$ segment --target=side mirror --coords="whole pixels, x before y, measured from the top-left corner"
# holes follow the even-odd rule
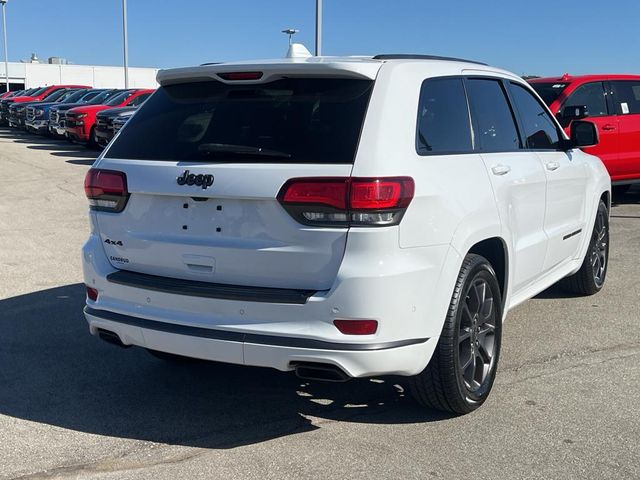
[[[561,119],[566,121],[579,120],[585,118],[589,116],[589,114],[587,106],[581,105],[571,105],[563,107],[561,114]]]
[[[570,143],[572,148],[577,148],[588,147],[596,145],[599,143],[598,132],[596,126],[592,122],[576,120],[572,122],[570,129]]]

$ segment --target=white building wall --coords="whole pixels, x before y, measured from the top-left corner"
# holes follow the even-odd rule
[[[23,83],[25,76],[25,64],[19,63],[15,63],[11,62],[8,64],[9,76],[9,83]],[[0,84],[4,87],[5,75],[5,65],[3,61],[0,65]],[[0,91],[3,91],[1,87]]]
[[[16,63],[12,62],[9,66],[10,83],[24,83],[26,88],[62,84],[88,85],[97,88],[124,88],[124,72],[122,67],[74,65],[44,64]],[[129,67],[129,88],[156,88],[158,85],[155,79],[158,69],[150,68]],[[0,63],[0,83],[4,83],[4,63]]]

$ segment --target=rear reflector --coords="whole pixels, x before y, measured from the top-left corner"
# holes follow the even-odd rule
[[[348,335],[368,335],[375,334],[379,323],[375,320],[334,320],[334,324],[341,333]]]
[[[302,224],[317,226],[382,226],[397,225],[413,198],[415,188],[413,179],[408,177],[359,178],[354,177],[320,177],[316,178],[296,178],[285,182],[278,195],[279,201],[290,214]]]
[[[86,287],[86,292],[87,298],[88,298],[93,301],[97,301],[98,297],[98,290],[94,288],[87,286]]]
[[[221,78],[228,81],[253,80],[257,80],[263,77],[263,72],[226,72],[216,74]]]
[[[85,193],[89,201],[90,207],[94,210],[114,212],[121,212],[124,208],[127,202],[129,194],[127,188],[126,176],[123,172],[97,169],[90,169],[86,175],[84,185]]]

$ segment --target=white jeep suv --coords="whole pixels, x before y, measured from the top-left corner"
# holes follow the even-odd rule
[[[459,59],[409,55],[382,55],[374,57],[317,57],[209,65],[160,71],[160,87],[113,140],[86,175],[85,188],[90,205],[91,233],[82,253],[88,301],[84,310],[92,334],[123,346],[138,345],[163,358],[187,357],[295,371],[300,377],[333,380],[388,374],[408,376],[418,403],[463,414],[480,406],[491,391],[500,352],[501,328],[507,311],[559,281],[578,293],[593,294],[602,288],[607,270],[610,179],[600,160],[578,149],[597,143],[597,133],[592,123],[575,121],[568,139],[543,102],[520,77],[499,69]]]

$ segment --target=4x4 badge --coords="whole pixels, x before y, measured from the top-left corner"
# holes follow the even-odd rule
[[[185,170],[181,176],[177,177],[177,181],[178,185],[195,185],[200,186],[205,189],[212,185],[214,180],[214,176],[210,174],[195,174],[189,173],[189,170]]]

